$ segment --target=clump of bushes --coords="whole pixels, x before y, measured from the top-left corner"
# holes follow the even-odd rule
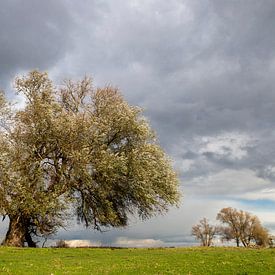
[[[54,247],[59,248],[68,248],[69,246],[66,242],[65,240],[59,240],[56,242],[56,246]]]

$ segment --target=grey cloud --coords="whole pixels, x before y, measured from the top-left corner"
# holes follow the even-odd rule
[[[153,1],[81,1],[77,4],[71,1],[26,1],[12,0],[1,4],[0,17],[0,61],[1,87],[5,86],[8,79],[15,76],[17,72],[36,68],[49,70],[50,75],[58,82],[65,77],[79,78],[85,74],[94,76],[95,85],[111,84],[119,87],[127,100],[132,104],[143,107],[146,115],[158,135],[160,143],[175,161],[175,166],[180,174],[185,195],[184,202],[178,214],[172,212],[170,218],[161,222],[154,220],[143,226],[138,223],[127,231],[113,230],[102,237],[96,234],[94,238],[109,244],[116,238],[125,236],[131,239],[138,238],[168,239],[178,235],[180,231],[176,225],[181,218],[187,222],[180,222],[186,237],[190,231],[190,225],[203,216],[212,215],[219,207],[223,207],[225,195],[228,200],[234,197],[234,190],[240,194],[248,190],[252,192],[260,191],[262,187],[256,183],[262,180],[270,187],[274,186],[275,174],[274,124],[275,110],[275,37],[273,33],[275,18],[275,4],[273,0],[259,1],[223,1],[218,0],[200,1],[161,0]],[[251,146],[241,145],[239,149],[244,154],[241,158],[234,145],[234,140],[222,146],[216,138],[221,136],[230,137],[234,133],[239,133],[252,138],[255,142]],[[94,235],[77,229],[71,232],[61,232],[63,236],[78,239],[93,239]],[[200,142],[204,137],[213,138],[214,149],[218,146],[219,151],[207,148],[203,151]],[[177,228],[161,229],[159,234],[154,234],[169,221]],[[243,175],[243,179],[254,180],[253,184],[238,181],[238,175]],[[204,199],[198,208],[194,202],[189,206],[191,198],[200,201],[204,195]],[[207,198],[221,198],[221,202],[208,203]],[[225,170],[233,173],[223,174]],[[189,216],[194,213],[194,218]]]
[[[128,228],[120,229],[111,229],[108,231],[102,233],[87,229],[81,226],[74,226],[67,231],[61,230],[55,238],[58,239],[85,239],[95,241],[99,241],[104,245],[112,245],[117,238],[124,237],[130,239],[149,239],[160,240],[167,246],[178,244],[185,245],[192,243],[191,230],[191,226],[197,222],[200,219],[205,216],[209,217],[211,221],[215,221],[217,211],[227,203],[226,201],[221,201],[209,200],[206,198],[191,198],[189,195],[185,200],[184,205],[186,206],[179,209],[171,209],[169,215],[155,217],[149,220],[143,222],[133,219],[132,222]]]
[[[56,63],[60,58],[64,57],[69,47],[72,47],[70,35],[73,26],[71,16],[64,1],[38,1],[30,0],[26,1],[18,0],[2,1],[0,12],[0,56],[1,64],[0,69],[1,81],[1,85],[7,86],[7,81],[17,73],[23,70],[38,69],[43,70],[48,69]]]
[[[248,61],[256,59],[262,62],[274,55],[275,38],[272,34],[275,17],[275,5],[274,1],[270,0],[263,2],[252,0],[254,1],[237,1],[231,2],[214,0],[212,3],[215,11],[222,19],[222,28],[227,38],[227,43],[225,48],[222,49],[229,51],[233,56],[237,53],[240,58]]]
[[[81,4],[75,16],[79,21],[78,43],[69,64],[65,62],[60,70],[74,74],[93,73],[97,82],[102,83],[108,82],[120,87],[128,100],[145,108],[147,115],[158,132],[162,143],[167,148],[181,137],[189,137],[195,134],[203,135],[235,130],[250,130],[271,126],[274,113],[273,103],[275,99],[273,75],[273,71],[270,67],[274,53],[273,36],[259,29],[270,29],[272,22],[272,1],[260,7],[252,2],[248,2],[244,5],[227,4],[223,6],[219,1],[191,2],[173,1],[168,4],[160,0],[155,3],[137,4],[132,2],[115,4],[108,2],[103,5],[95,4],[92,9]],[[256,49],[266,48],[267,56],[259,56]],[[89,23],[87,10],[98,16]],[[260,41],[255,49],[250,38]],[[248,64],[246,55],[248,51],[253,52]],[[86,9],[85,17],[81,12]],[[240,43],[237,48],[234,43]],[[258,11],[261,16],[256,16]]]

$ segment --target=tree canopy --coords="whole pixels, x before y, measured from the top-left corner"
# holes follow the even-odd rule
[[[213,242],[215,235],[217,235],[218,231],[218,227],[214,225],[211,225],[207,219],[205,218],[203,218],[203,219],[199,221],[199,223],[193,226],[192,229],[192,235],[195,236],[196,239],[200,241],[202,246],[211,246]]]
[[[73,214],[88,227],[96,229],[107,226],[117,227],[128,225],[130,215],[137,215],[142,219],[149,218],[153,215],[167,211],[169,206],[176,205],[179,200],[178,179],[168,158],[158,144],[154,134],[139,108],[129,105],[123,98],[119,91],[111,87],[94,88],[90,79],[86,77],[79,82],[67,81],[60,87],[55,87],[46,73],[32,71],[28,75],[16,79],[16,90],[25,97],[25,108],[18,110],[7,103],[2,93],[0,99],[1,115],[0,150],[0,214],[9,217],[9,228],[3,244],[22,247],[26,243],[30,246],[36,246],[33,237],[55,233],[58,228],[66,225],[64,221]]]
[[[253,215],[248,212],[241,210],[239,210],[229,207],[220,210],[216,218],[225,225],[219,229],[223,239],[228,241],[231,240],[235,240],[238,247],[241,243],[244,247],[248,247],[253,241],[256,245],[263,246],[267,246],[269,242],[269,237],[268,230],[262,226],[260,221],[257,216]]]

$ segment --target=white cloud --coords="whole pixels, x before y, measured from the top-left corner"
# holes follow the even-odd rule
[[[203,154],[207,153],[211,153],[220,158],[227,158],[231,160],[239,160],[245,158],[247,155],[247,147],[253,146],[254,142],[252,138],[246,134],[236,133],[237,132],[226,133],[216,136],[204,136],[196,139],[200,146],[199,153]]]
[[[270,177],[275,177],[275,166],[271,165],[268,165],[264,170],[265,174],[269,176]]]
[[[97,246],[101,246],[101,243],[97,241],[95,242],[93,242],[89,240],[66,240],[65,243],[70,247],[86,247]]]
[[[195,161],[190,159],[182,159],[178,160],[175,164],[175,166],[176,170],[182,173],[183,173],[187,172],[191,170],[193,165],[194,165]]]
[[[248,169],[237,170],[229,169],[224,169],[224,170],[211,174],[207,176],[203,177],[202,176],[194,178],[188,186],[194,194],[199,195],[206,195],[224,196],[232,198],[241,198],[246,199],[248,194],[254,194],[256,199],[258,192],[265,192],[262,190],[267,190],[272,184],[268,179],[264,179],[257,176],[255,171]],[[261,198],[261,196],[258,197]]]
[[[117,238],[114,244],[117,246],[128,247],[159,247],[164,245],[164,242],[160,241],[162,240],[148,239],[130,239],[126,237],[120,237],[118,238]]]
[[[275,201],[275,188],[267,188],[253,192],[249,192],[245,193],[242,195],[240,196],[244,199],[255,200],[271,200]]]
[[[255,210],[254,212],[253,210],[253,214],[254,214],[259,217],[260,220],[264,223],[270,224],[274,224],[275,226],[275,217],[274,212],[268,211],[260,211]]]

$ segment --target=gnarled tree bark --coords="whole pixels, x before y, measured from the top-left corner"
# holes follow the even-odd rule
[[[29,247],[36,247],[36,243],[32,240],[31,235],[29,232],[29,219],[26,218],[20,215],[16,216],[9,216],[10,221],[9,222],[9,227],[4,240],[2,244],[5,246],[21,247],[25,247],[25,241]]]

